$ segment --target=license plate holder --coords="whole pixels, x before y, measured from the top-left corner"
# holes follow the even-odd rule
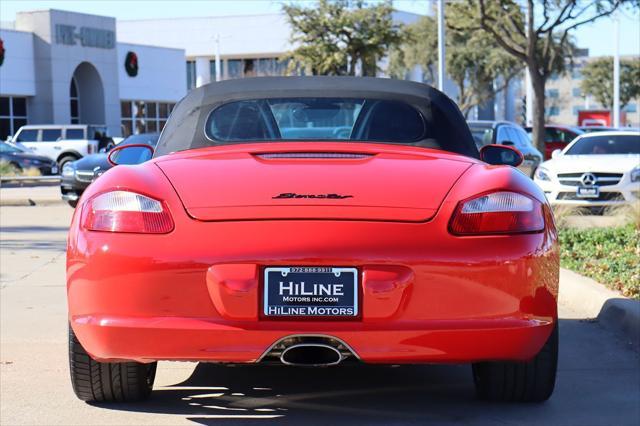
[[[352,318],[358,316],[359,312],[358,272],[356,268],[342,267],[268,267],[264,269],[263,306],[263,313],[265,317]]]
[[[576,190],[576,196],[580,198],[598,198],[599,196],[599,187],[593,186],[579,186]]]

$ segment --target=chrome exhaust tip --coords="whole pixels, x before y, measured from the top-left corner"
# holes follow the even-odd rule
[[[281,354],[280,360],[284,365],[314,367],[327,366],[331,366],[339,364],[344,359],[339,350],[329,345],[321,343],[302,343],[300,344],[295,344],[284,349]]]

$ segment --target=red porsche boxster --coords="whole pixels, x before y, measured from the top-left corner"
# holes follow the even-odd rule
[[[558,242],[552,214],[543,192],[516,167],[523,157],[511,147],[487,145],[479,153],[463,117],[451,99],[425,84],[386,79],[337,77],[283,77],[247,79],[215,83],[193,90],[176,106],[155,148],[131,145],[113,150],[109,160],[117,164],[84,191],[73,218],[68,239],[67,276],[71,381],[76,395],[84,401],[131,401],[147,397],[151,392],[158,360],[277,364],[318,367],[355,363],[380,364],[471,363],[478,396],[490,400],[544,401],[554,392],[558,348],[557,299],[559,273]]]

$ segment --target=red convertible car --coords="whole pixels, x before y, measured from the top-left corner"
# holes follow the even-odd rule
[[[85,190],[75,212],[68,237],[67,276],[71,381],[76,395],[84,401],[131,401],[146,398],[151,392],[158,360],[276,364],[321,367],[352,363],[383,364],[471,363],[478,397],[491,400],[544,401],[554,392],[558,348],[557,301],[559,272],[557,235],[550,209],[542,191],[516,167],[523,157],[511,147],[487,145],[479,153],[463,117],[451,99],[425,84],[386,79],[337,77],[283,77],[247,79],[214,83],[191,91],[175,108],[155,148],[131,145],[113,150],[109,158],[116,165]]]

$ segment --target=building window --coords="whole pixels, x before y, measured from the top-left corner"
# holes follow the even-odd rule
[[[195,88],[196,84],[196,72],[195,61],[187,61],[186,63],[187,79],[187,90],[190,90]]]
[[[136,134],[148,132],[151,133],[160,132],[163,128],[171,112],[176,103],[148,101],[130,101],[121,101],[121,119],[122,135],[126,137],[132,134]]]
[[[551,106],[553,107],[548,108],[548,115],[551,116],[558,116],[559,114],[559,107],[555,106]]]
[[[557,89],[551,89],[547,90],[547,96],[550,98],[558,98],[559,96],[559,90]]]
[[[230,79],[241,78],[243,75],[243,60],[239,59],[230,59],[226,61],[227,63],[227,74],[226,78]]]
[[[629,113],[633,113],[637,112],[637,104],[633,103],[630,103],[623,108],[623,111]]]
[[[16,97],[8,96],[6,97],[0,97],[0,140],[6,140],[8,136],[13,135],[18,131],[20,127],[27,124],[27,113],[26,98],[22,97]]]
[[[70,85],[70,124],[79,124],[79,95],[77,85],[75,78],[72,78]]]
[[[257,60],[257,76],[272,76],[276,75],[276,64],[277,58],[261,58]]]
[[[579,98],[582,97],[582,92],[580,88],[574,88],[573,87],[572,92],[573,97]]]
[[[582,108],[581,106],[573,106],[572,110],[572,114],[576,116],[577,116],[579,111],[583,109]]]
[[[578,80],[582,79],[582,73],[580,69],[576,68],[575,67],[572,71],[572,78],[576,80]]]

